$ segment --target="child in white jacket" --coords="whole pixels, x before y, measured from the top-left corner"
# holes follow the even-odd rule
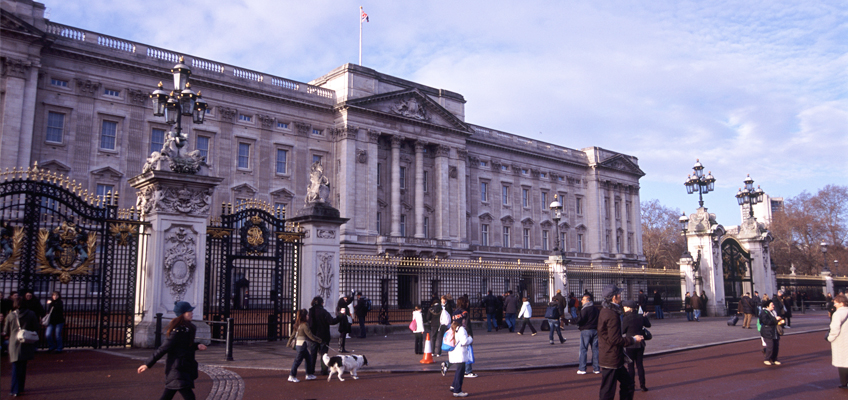
[[[529,325],[531,332],[534,337],[537,333],[530,319],[532,316],[532,311],[528,298],[524,297],[522,298],[523,302],[522,307],[518,316],[519,319],[523,319],[523,323],[521,328],[518,334],[523,336],[524,329]]]
[[[413,331],[415,339],[415,354],[423,354],[423,339],[424,325],[421,308],[420,306],[415,306],[412,316],[416,326],[416,329]]]
[[[473,361],[473,352],[470,346],[473,342],[473,338],[469,336],[460,321],[454,321],[449,329],[454,330],[455,348],[449,352],[449,363],[458,365],[451,389],[454,397],[465,397],[469,394],[462,391],[462,385],[465,374],[466,363]]]

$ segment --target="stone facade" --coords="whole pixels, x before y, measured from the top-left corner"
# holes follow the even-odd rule
[[[68,175],[93,193],[134,193],[127,180],[140,174],[147,157],[161,145],[161,136],[170,130],[161,117],[154,117],[149,95],[159,81],[171,80],[170,69],[182,55],[192,70],[192,89],[200,91],[210,106],[204,125],[187,124],[188,147],[206,154],[210,175],[224,178],[212,196],[212,214],[220,212],[220,204],[255,198],[296,211],[303,206],[312,162],[320,159],[331,182],[329,202],[350,220],[340,227],[341,253],[370,254],[385,253],[405,255],[543,261],[556,244],[556,230],[547,205],[558,195],[565,207],[560,225],[569,259],[633,266],[643,264],[638,180],[644,175],[634,157],[595,147],[579,150],[553,145],[464,121],[464,96],[384,74],[348,63],[307,84],[51,22],[43,17],[44,5],[28,0],[2,0],[2,139],[0,143],[0,168],[15,168],[38,162],[40,167]],[[123,195],[121,207],[133,206],[136,196]]]

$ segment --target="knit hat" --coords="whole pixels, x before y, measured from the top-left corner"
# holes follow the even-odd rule
[[[615,295],[620,293],[622,291],[614,284],[610,284],[603,289],[602,294],[603,298],[608,299],[614,297]]]
[[[177,301],[179,302],[175,302],[174,312],[178,316],[190,311],[193,311],[195,307],[192,307],[189,302],[183,301]]]

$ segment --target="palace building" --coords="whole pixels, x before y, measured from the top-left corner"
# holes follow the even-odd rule
[[[187,124],[188,146],[206,157],[210,174],[224,179],[214,193],[215,214],[223,204],[258,199],[291,215],[304,205],[311,163],[320,161],[330,182],[330,203],[349,221],[340,228],[341,254],[377,255],[504,261],[543,261],[561,239],[568,259],[607,266],[637,267],[644,264],[641,237],[639,180],[643,175],[636,157],[596,147],[572,149],[497,130],[481,121],[465,121],[465,99],[461,94],[416,83],[350,63],[305,83],[57,23],[44,18],[45,5],[29,0],[2,0],[2,77],[0,81],[0,170],[33,166],[66,175],[94,195],[118,192],[122,209],[134,205],[137,197],[127,181],[140,173],[150,154],[160,150],[170,128],[162,117],[154,117],[150,95],[160,81],[172,80],[171,69],[182,57],[191,70],[192,89],[200,91],[209,105],[203,124]],[[549,205],[556,198],[564,204],[563,216],[556,227]]]

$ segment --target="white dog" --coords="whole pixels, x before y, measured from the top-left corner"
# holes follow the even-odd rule
[[[329,367],[330,371],[328,378],[328,382],[330,381],[334,372],[336,373],[340,381],[344,381],[342,374],[347,370],[354,379],[358,379],[357,372],[358,369],[368,364],[366,357],[359,355],[347,355],[329,356],[328,354],[324,354],[322,358],[325,364]]]

